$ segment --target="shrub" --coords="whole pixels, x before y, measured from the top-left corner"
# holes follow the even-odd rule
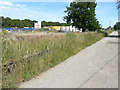
[[[4,35],[5,35],[9,32],[5,30],[6,31],[2,31]]]
[[[104,31],[99,30],[99,31],[96,32],[103,34],[105,38],[106,37],[108,36],[108,33]]]

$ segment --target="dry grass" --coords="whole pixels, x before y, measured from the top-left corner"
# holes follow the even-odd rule
[[[47,70],[64,61],[71,56],[74,55],[83,49],[93,44],[99,40],[104,37],[103,34],[97,33],[69,33],[65,34],[61,33],[55,34],[56,33],[52,33],[48,34],[44,34],[42,38],[40,34],[34,36],[32,35],[24,35],[21,37],[26,39],[22,40],[24,39],[19,39],[3,41],[2,44],[3,48],[2,49],[3,54],[2,59],[3,59],[2,64],[3,73],[2,71],[3,76],[2,78],[3,84],[3,88],[13,88],[17,87],[20,82],[23,82],[32,78],[38,75],[42,72]],[[18,35],[14,37],[20,37],[22,36]]]

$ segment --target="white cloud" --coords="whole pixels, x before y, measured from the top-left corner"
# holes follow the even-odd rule
[[[58,21],[62,22],[62,16],[56,13],[45,12],[41,11],[35,11],[30,9],[26,7],[17,7],[15,4],[15,7],[11,7],[9,10],[5,9],[7,10],[2,10],[2,15],[6,17],[10,17],[14,19],[16,18],[17,19],[28,19],[42,21],[42,20],[49,21]],[[16,12],[18,13],[15,13]]]
[[[12,6],[13,4],[9,2],[5,1],[0,1],[0,5],[8,5]]]
[[[2,6],[0,6],[1,9],[10,9],[10,7]]]
[[[22,5],[17,5],[15,6],[20,7]]]
[[[25,5],[21,5],[20,6],[19,4],[14,6],[18,7],[25,7]]]

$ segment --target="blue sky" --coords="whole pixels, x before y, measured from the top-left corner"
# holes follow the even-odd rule
[[[47,21],[55,21],[64,22],[63,20],[63,16],[64,16],[67,14],[63,12],[66,10],[66,6],[69,6],[70,2],[10,2],[3,0],[5,1],[0,1],[0,14],[3,16],[7,17],[11,17],[13,19],[28,19],[40,21],[44,20]],[[109,27],[107,26],[111,25],[113,26],[118,20],[118,13],[117,6],[115,2],[98,2],[98,4],[96,8],[96,16],[100,22],[100,25],[101,23],[103,27]]]

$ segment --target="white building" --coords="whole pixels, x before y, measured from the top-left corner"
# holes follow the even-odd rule
[[[39,21],[38,23],[34,23],[34,28],[39,29],[41,28],[41,22]]]

